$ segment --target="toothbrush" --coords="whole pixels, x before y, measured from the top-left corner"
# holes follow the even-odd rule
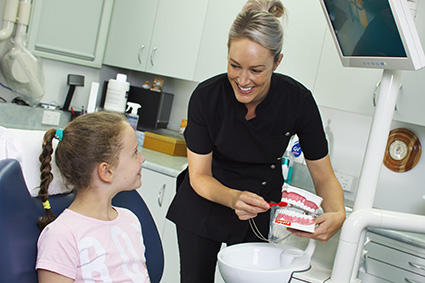
[[[268,202],[268,203],[270,207],[275,206],[284,207],[288,206],[288,203],[287,202],[283,202],[273,203]]]

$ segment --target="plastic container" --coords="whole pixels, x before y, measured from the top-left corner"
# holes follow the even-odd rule
[[[141,108],[141,105],[137,103],[129,102],[127,102],[127,107],[126,112],[130,111],[131,112],[127,114],[128,123],[129,122],[132,128],[136,131],[137,131],[137,127],[139,118],[138,113],[138,109]]]
[[[294,156],[291,150],[286,150],[282,159],[282,169],[284,180],[286,184],[290,184],[293,170],[294,160]]]
[[[297,135],[294,135],[291,146],[291,151],[294,157],[294,162],[295,162],[306,165],[304,164],[307,164],[305,162],[304,155],[301,148],[299,141],[299,139]]]
[[[110,79],[108,82],[108,86],[104,105],[104,109],[107,110],[123,113],[125,112],[127,100],[127,92],[129,91],[130,85],[127,81],[127,75],[118,73],[116,79]]]
[[[292,136],[289,141],[286,149],[283,156],[282,157],[282,172],[285,184],[290,184],[291,180],[294,163],[295,158],[292,152],[292,148],[293,144],[294,136]]]

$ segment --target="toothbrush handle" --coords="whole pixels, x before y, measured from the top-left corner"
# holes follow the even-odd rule
[[[288,203],[285,202],[273,203],[268,202],[268,203],[270,207],[274,206],[278,206],[283,207],[288,206]]]

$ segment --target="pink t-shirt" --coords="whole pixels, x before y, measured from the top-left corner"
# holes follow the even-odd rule
[[[63,213],[43,230],[38,240],[38,251],[36,269],[44,269],[57,273],[75,280],[76,283],[81,282],[150,282],[145,263],[145,249],[140,222],[137,217],[128,209],[115,207],[118,213],[118,217],[111,221],[104,221],[85,216],[65,208]]]

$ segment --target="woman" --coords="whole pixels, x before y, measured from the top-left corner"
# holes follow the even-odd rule
[[[181,282],[213,282],[217,255],[222,243],[232,244],[258,240],[249,227],[247,220],[253,218],[263,235],[267,235],[269,222],[268,201],[280,201],[283,182],[281,167],[281,158],[292,135],[297,134],[317,193],[324,199],[322,206],[325,213],[315,219],[318,226],[313,234],[292,230],[293,235],[312,238],[325,242],[340,229],[345,218],[344,202],[342,189],[333,172],[328,153],[327,143],[318,109],[310,91],[296,81],[286,76],[274,73],[283,58],[281,53],[283,37],[282,26],[278,19],[284,14],[284,8],[280,0],[250,0],[235,20],[230,30],[228,44],[228,71],[201,83],[195,90],[189,102],[188,121],[185,136],[188,149],[188,174],[183,174],[181,183],[167,215],[170,220],[176,222],[181,264]]]

